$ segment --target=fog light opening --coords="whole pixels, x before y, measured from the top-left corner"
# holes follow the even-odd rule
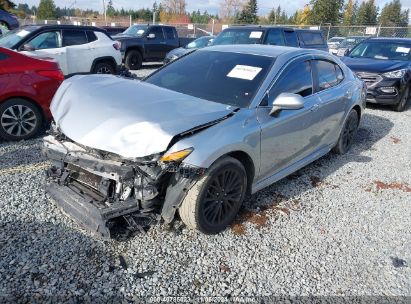
[[[397,89],[394,87],[383,87],[379,89],[382,93],[389,94],[397,94]]]

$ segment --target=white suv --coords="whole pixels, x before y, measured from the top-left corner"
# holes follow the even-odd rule
[[[66,77],[75,74],[94,73],[115,74],[122,62],[119,43],[115,41],[102,29],[95,27],[86,26],[56,25],[38,26],[34,25],[25,27],[11,31],[0,38],[0,46],[16,50],[30,56],[54,58],[59,64],[61,69]]]

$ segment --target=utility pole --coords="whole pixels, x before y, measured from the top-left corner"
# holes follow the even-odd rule
[[[103,0],[103,11],[105,23],[106,27],[107,25],[107,16],[106,11],[105,0]]]
[[[156,12],[157,11],[153,10],[153,24],[157,23],[156,22]]]

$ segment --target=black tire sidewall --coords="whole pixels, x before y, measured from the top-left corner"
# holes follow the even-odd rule
[[[240,209],[243,201],[245,197],[247,189],[247,175],[245,170],[243,166],[240,162],[235,159],[228,158],[221,162],[220,162],[210,170],[207,174],[207,178],[201,189],[196,201],[195,208],[196,217],[198,220],[198,229],[202,232],[206,234],[215,234],[225,230],[228,225],[234,220]],[[236,170],[243,178],[243,191],[241,199],[235,207],[229,218],[228,216],[224,222],[219,225],[209,225],[205,219],[203,212],[202,214],[203,206],[203,202],[205,198],[207,189],[212,181],[214,176],[218,174],[222,170],[229,168]]]
[[[27,135],[18,137],[8,134],[3,128],[0,123],[0,137],[6,140],[15,141],[27,139],[31,138],[37,135],[40,131],[43,125],[43,118],[42,114],[36,105],[24,99],[18,98],[13,98],[1,103],[0,104],[0,118],[4,111],[11,106],[18,105],[23,105],[30,108],[35,114],[37,119],[37,124],[33,131]]]
[[[357,111],[353,109],[354,110],[351,110],[345,122],[343,127],[339,138],[338,143],[335,148],[335,152],[339,154],[343,154],[347,153],[350,149],[352,145],[352,143],[347,147],[344,146],[343,139],[343,134],[347,125],[348,124],[349,124],[352,119],[355,119],[357,123],[357,131],[359,122],[358,115]]]
[[[105,67],[106,67],[110,70],[111,74],[115,74],[115,70],[112,64],[107,62],[103,62],[96,64],[95,68],[94,66],[93,74],[97,74],[97,72],[100,68]],[[108,73],[107,75],[109,75]]]
[[[130,70],[137,70],[141,68],[142,64],[142,57],[139,51],[133,50],[131,51],[129,51],[126,56],[125,63],[126,67]],[[139,62],[135,65],[132,65],[131,62],[133,57],[137,57],[138,60],[136,61]]]
[[[399,103],[394,106],[394,110],[398,112],[400,112],[404,111],[408,102],[408,100],[410,97],[410,86],[408,85],[400,99]],[[405,97],[407,98],[404,104],[403,103],[403,98]]]

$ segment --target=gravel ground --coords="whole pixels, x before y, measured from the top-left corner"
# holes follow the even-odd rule
[[[10,301],[22,295],[37,297],[52,295],[66,296],[121,297],[132,300],[142,296],[214,296],[219,297],[285,295],[366,295],[411,296],[411,136],[411,109],[401,114],[379,107],[374,107],[366,111],[355,145],[347,155],[341,156],[330,154],[247,200],[244,209],[233,226],[217,236],[206,236],[180,227],[169,231],[157,226],[124,242],[98,240],[83,230],[56,207],[43,191],[43,171],[46,160],[40,154],[40,139],[16,143],[0,142],[0,293]],[[144,69],[138,75],[150,73],[151,69]]]

